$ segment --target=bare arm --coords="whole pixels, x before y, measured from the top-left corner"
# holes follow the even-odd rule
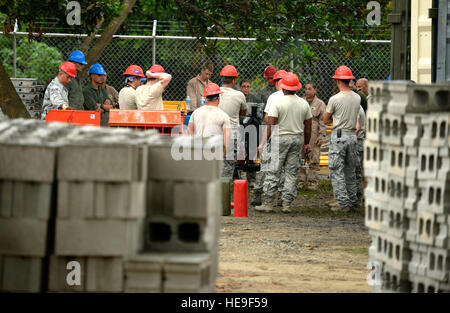
[[[190,135],[194,135],[194,123],[191,121],[189,121],[188,128],[188,132]]]
[[[224,127],[223,130],[223,139],[224,155],[225,155],[228,149],[228,145],[230,138],[230,129],[228,127]]]
[[[359,118],[357,120],[356,131],[355,132],[357,136],[360,131],[361,129]]]
[[[172,77],[170,74],[166,73],[153,73],[149,71],[146,72],[147,78],[155,78],[161,81],[162,82],[162,86],[164,89],[168,85],[172,78]]]
[[[326,126],[327,125],[332,121],[332,114],[329,113],[325,111],[324,116],[324,120],[323,120]]]
[[[278,118],[276,117],[268,117],[268,119],[267,126],[262,139],[260,146],[262,148],[266,142],[270,139],[271,135],[271,127],[277,124],[278,122]]]
[[[310,152],[311,151],[310,142],[311,136],[312,122],[312,118],[310,118],[304,121],[304,141],[305,139],[304,145],[304,149],[306,153]]]

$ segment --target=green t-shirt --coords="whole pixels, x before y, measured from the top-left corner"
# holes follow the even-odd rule
[[[86,110],[94,111],[98,109],[97,103],[103,104],[108,98],[111,101],[108,96],[105,88],[100,87],[97,89],[94,88],[92,84],[91,84],[83,89],[84,101],[84,106]],[[101,114],[101,126],[108,126],[109,118],[109,112],[105,112]]]
[[[79,80],[79,77],[74,77],[76,78],[72,78],[70,82],[66,87],[68,91],[68,94],[69,106],[77,110],[84,110],[84,100],[83,89]]]

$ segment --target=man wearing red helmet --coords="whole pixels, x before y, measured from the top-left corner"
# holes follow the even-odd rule
[[[264,104],[267,103],[267,99],[268,99],[270,95],[277,91],[274,84],[273,79],[274,76],[277,71],[277,69],[273,66],[267,66],[264,71],[264,78],[267,79],[267,84],[260,90],[259,95]]]
[[[137,88],[136,93],[136,100],[137,108],[143,110],[163,110],[164,108],[162,98],[162,94],[172,78],[171,74],[165,73],[164,69],[161,65],[155,64],[146,72],[147,79],[147,83]]]
[[[239,116],[245,116],[247,109],[246,99],[243,93],[234,89],[236,82],[236,78],[239,78],[236,68],[231,65],[226,65],[219,74],[223,77],[223,85],[220,89],[224,92],[220,96],[219,108],[229,115],[232,132],[232,136],[233,144],[230,143],[230,148],[223,166],[222,177],[233,177],[237,158],[237,145],[239,122]],[[233,148],[234,154],[231,153]]]
[[[213,64],[207,60],[203,65],[199,75],[193,78],[188,82],[186,90],[187,96],[189,96],[191,103],[191,108],[187,108],[188,114],[189,114],[196,109],[200,107],[200,101],[204,90],[207,84],[211,83],[210,79],[213,72]]]
[[[284,96],[281,100],[275,103],[269,108],[267,126],[260,145],[257,150],[261,152],[265,144],[271,137],[272,133],[272,127],[276,125],[275,132],[273,136],[272,142],[278,142],[279,149],[271,149],[270,155],[272,168],[261,169],[267,171],[264,184],[264,201],[262,205],[255,208],[256,211],[269,212],[273,211],[274,200],[277,192],[280,179],[281,172],[284,172],[284,179],[282,185],[281,200],[282,198],[282,212],[287,213],[291,212],[290,206],[297,196],[297,189],[296,185],[298,168],[300,163],[300,152],[304,143],[305,152],[309,152],[311,148],[309,144],[311,133],[311,123],[312,115],[309,105],[306,101],[294,94],[303,87],[298,79],[297,75],[293,73],[286,73],[281,80],[279,85],[282,89]],[[304,134],[305,142],[301,143]]]
[[[324,123],[327,124],[332,120],[332,132],[329,150],[329,163],[330,177],[337,202],[330,204],[332,211],[339,212],[347,212],[355,208],[358,200],[357,195],[356,168],[358,163],[357,140],[356,133],[358,116],[361,106],[361,97],[352,91],[349,86],[350,82],[354,77],[350,69],[345,66],[340,66],[336,71],[332,79],[335,79],[340,92],[329,99],[328,105],[324,117]]]
[[[125,77],[125,82],[126,86],[120,90],[119,95],[119,105],[120,109],[137,109],[136,100],[136,90],[141,84],[141,78],[145,78],[142,68],[136,65],[130,65],[123,74]]]
[[[74,77],[76,77],[76,68],[74,64],[70,62],[66,61],[60,65],[58,75],[51,81],[47,87],[44,95],[43,106],[43,111],[41,117],[42,120],[45,120],[46,116],[51,110],[62,109],[75,109],[70,107],[69,106],[68,93],[67,86]]]
[[[218,108],[220,100],[220,94],[224,93],[217,84],[209,83],[205,88],[202,96],[206,97],[206,105],[200,107],[193,112],[189,121],[188,128],[190,134],[201,137],[207,137],[215,135],[223,136],[224,142],[224,151],[226,151],[227,143],[227,138],[228,140],[231,125],[229,116],[222,110]]]

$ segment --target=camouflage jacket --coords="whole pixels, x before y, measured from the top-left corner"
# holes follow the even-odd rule
[[[326,126],[323,120],[326,107],[324,102],[315,96],[311,102],[307,101],[310,105],[311,112],[313,117],[312,119],[311,132],[311,138],[310,142],[314,142],[319,139],[324,142],[326,135]]]
[[[42,107],[43,109],[41,117],[42,120],[45,120],[46,114],[52,110],[57,109],[61,109],[63,104],[69,104],[68,95],[68,91],[66,87],[59,81],[58,77],[55,77],[49,84],[46,89],[44,96],[43,105]]]

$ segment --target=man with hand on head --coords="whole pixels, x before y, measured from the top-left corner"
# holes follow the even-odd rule
[[[165,73],[164,69],[161,65],[155,64],[146,72],[147,80],[146,84],[139,86],[136,91],[136,104],[138,109],[143,110],[163,110],[164,108],[162,99],[162,95],[165,89],[170,82],[172,78],[171,74]]]

